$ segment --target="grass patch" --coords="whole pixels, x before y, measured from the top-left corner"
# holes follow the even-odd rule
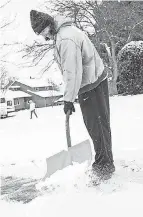
[[[29,202],[36,198],[36,197],[40,195],[40,192],[36,189],[35,184],[37,184],[39,180],[35,179],[27,178],[21,178],[12,176],[9,176],[5,177],[1,177],[1,198],[8,201],[20,202],[24,203],[24,204]]]

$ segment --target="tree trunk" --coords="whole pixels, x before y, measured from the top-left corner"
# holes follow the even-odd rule
[[[110,65],[112,68],[112,80],[110,80],[109,85],[110,86],[109,89],[110,95],[117,95],[118,91],[117,93],[117,86],[116,82],[117,78],[117,63],[115,53],[115,45],[113,40],[111,39],[110,38],[111,42],[111,52],[110,49],[107,44],[104,44],[108,55]]]
[[[111,39],[111,44],[112,58],[113,73],[113,76],[111,84],[114,96],[115,95],[119,94],[118,93],[117,88],[117,83],[116,83],[118,75],[117,62],[115,52],[115,45],[114,40]]]

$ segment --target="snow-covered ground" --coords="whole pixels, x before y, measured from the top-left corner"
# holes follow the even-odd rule
[[[112,179],[95,188],[86,188],[87,177],[84,174],[85,168],[87,167],[86,162],[80,165],[71,166],[62,171],[59,171],[43,183],[41,182],[37,187],[41,186],[45,187],[50,184],[61,185],[53,194],[46,194],[35,199],[31,202],[25,205],[18,203],[10,203],[3,201],[0,202],[0,206],[3,217],[16,216],[25,217],[66,216],[93,216],[97,215],[104,216],[142,216],[143,173],[143,138],[142,134],[143,124],[143,95],[136,95],[138,96],[110,97],[111,109],[111,121],[114,159],[115,160],[116,172]],[[26,177],[41,178],[45,175],[46,169],[46,164],[45,159],[50,156],[66,148],[65,127],[65,117],[62,106],[57,107],[43,108],[37,110],[39,118],[29,119],[29,111],[19,111],[15,116],[0,120],[0,155],[1,175],[6,176],[13,175],[21,177]],[[70,120],[72,143],[74,145],[88,138],[88,134],[83,123],[79,105],[76,103],[76,113],[72,115]]]

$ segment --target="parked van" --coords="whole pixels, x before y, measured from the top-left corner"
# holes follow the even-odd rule
[[[0,96],[0,118],[7,117],[8,114],[7,109],[7,102],[5,98],[5,97]]]
[[[4,96],[0,96],[0,118],[7,117],[8,115],[8,113],[15,112],[14,99],[5,98]]]

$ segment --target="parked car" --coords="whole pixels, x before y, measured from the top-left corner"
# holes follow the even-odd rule
[[[0,118],[3,118],[8,116],[8,113],[15,112],[14,99],[5,98],[4,96],[0,96]]]
[[[7,102],[5,98],[6,97],[0,97],[0,118],[7,117],[8,116],[7,107]]]

